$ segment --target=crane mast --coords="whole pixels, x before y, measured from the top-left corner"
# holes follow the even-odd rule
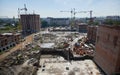
[[[18,8],[18,22],[20,25],[20,11],[24,10],[25,14],[27,14],[27,11],[26,4],[24,4],[24,8]]]
[[[89,11],[90,17],[90,18],[89,22],[92,23],[93,22],[92,17],[92,10],[88,11],[76,11],[75,8],[71,9],[70,11],[61,11],[59,12],[64,12],[71,13],[71,23],[70,24],[72,29],[72,27],[76,27],[76,21],[75,18],[76,20],[75,15],[78,13],[88,13]]]
[[[18,8],[18,19],[20,19],[20,11],[24,10],[26,15],[27,13],[26,3],[25,5],[24,3],[24,8]]]
[[[62,12],[66,12],[71,13],[71,28],[73,25],[74,27],[76,23],[75,16],[77,13],[88,13],[89,11],[90,17],[89,21],[91,25],[92,21],[93,23],[92,13],[93,11],[92,10],[88,11],[76,11],[74,7],[73,9],[72,9],[69,11],[59,11]]]

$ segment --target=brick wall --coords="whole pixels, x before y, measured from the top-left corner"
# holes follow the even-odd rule
[[[120,26],[114,27],[116,26],[99,26],[98,28],[97,35],[96,46],[95,57],[94,59],[97,64],[109,75],[111,75],[117,72],[120,72]]]
[[[14,34],[10,35],[0,35],[0,51],[3,51],[8,49],[14,45],[19,43],[21,38],[20,34],[15,35],[17,34]]]
[[[95,42],[96,40],[96,38],[97,26],[88,26],[87,31],[87,38],[91,41]]]
[[[22,15],[20,15],[20,19],[22,27],[23,34],[27,35],[28,34],[34,33],[40,31],[40,27],[41,25],[40,20],[40,16],[35,14],[26,14],[28,15],[24,14]]]

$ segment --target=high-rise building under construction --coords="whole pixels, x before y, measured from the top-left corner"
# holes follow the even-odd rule
[[[22,31],[23,35],[27,35],[33,33],[39,32],[40,30],[41,25],[40,22],[40,16],[36,14],[22,14],[21,16],[20,14],[20,19],[22,27]]]

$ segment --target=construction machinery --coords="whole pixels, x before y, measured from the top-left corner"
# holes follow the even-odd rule
[[[27,13],[26,3],[25,5],[24,3],[24,8],[18,8],[18,19],[20,19],[20,11],[24,10],[26,15]]]
[[[85,13],[89,13],[90,17],[89,19],[89,23],[92,23],[93,22],[92,13],[94,11],[91,10],[89,11],[82,11]]]
[[[71,24],[70,22],[71,27],[76,27],[76,23],[75,16],[77,13],[88,13],[89,11],[90,17],[89,22],[92,23],[93,22],[92,15],[92,10],[88,11],[76,11],[74,7],[73,9],[72,9],[69,11],[59,11],[62,12],[66,12],[71,13]]]
[[[70,20],[71,24],[70,22],[71,29],[74,24],[73,16],[74,12],[74,10],[72,9],[69,11],[61,11],[59,12],[64,12],[71,13],[71,22]]]

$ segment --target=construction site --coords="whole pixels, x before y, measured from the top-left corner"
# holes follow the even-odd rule
[[[54,23],[59,23],[59,25],[63,24],[70,19],[60,18],[51,18],[51,23],[55,24],[57,26],[49,26],[45,28],[41,28],[41,22],[40,15],[33,12],[33,14],[27,14],[27,9],[25,4],[24,3],[24,8],[18,8],[18,19],[21,24],[22,28],[21,30],[21,34],[18,40],[19,42],[12,48],[8,50],[6,48],[5,52],[1,53],[0,56],[0,75],[113,75],[118,73],[118,75],[120,74],[119,71],[120,70],[119,63],[120,58],[119,57],[120,51],[119,44],[120,40],[119,39],[120,35],[119,34],[120,26],[112,26],[102,25],[94,26],[93,21],[92,13],[93,11],[92,10],[86,11],[78,11],[77,12],[75,8],[73,8],[69,11],[59,11],[67,13],[66,12],[71,14],[70,23],[66,23],[69,25],[63,26],[58,26]],[[88,22],[86,23],[77,22],[76,19],[75,15],[79,13],[88,13],[89,15]],[[23,14],[19,13],[22,11],[26,12]],[[9,44],[9,40],[8,42],[4,40],[5,42]],[[10,42],[12,42],[11,39]],[[0,43],[2,43],[1,40]],[[16,43],[16,38],[15,41]]]
[[[24,44],[25,46],[19,50],[14,51],[14,52],[7,56],[4,60],[0,62],[0,74],[3,75],[82,75],[104,75],[92,60],[94,55],[94,46],[93,46],[87,42],[86,33],[70,32],[59,32],[48,31],[48,29],[44,30],[46,31],[42,31],[33,35],[33,39],[31,43]]]

